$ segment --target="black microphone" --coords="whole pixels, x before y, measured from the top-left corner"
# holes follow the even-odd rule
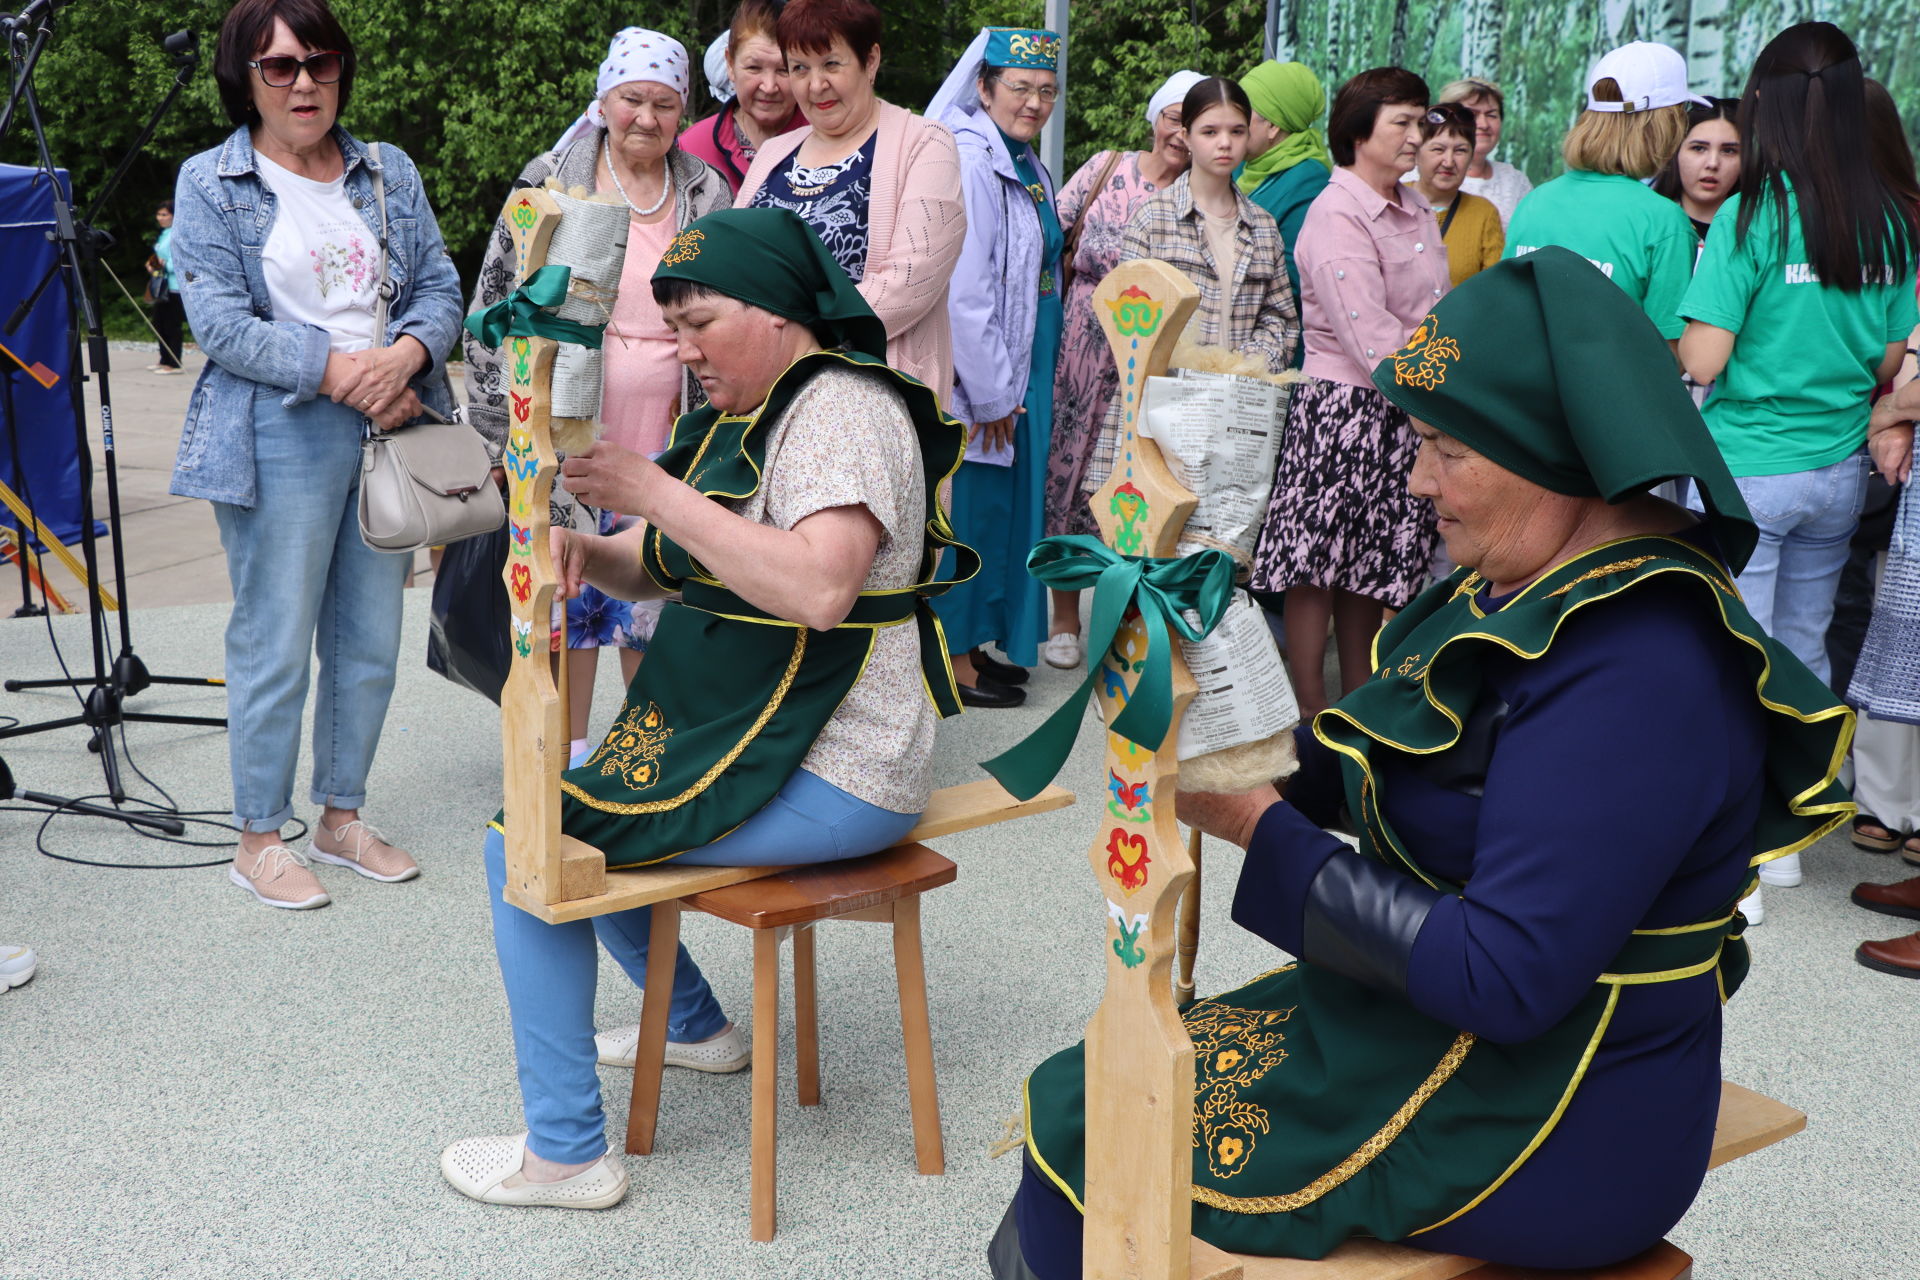
[[[199,57],[197,33],[191,30],[182,30],[166,36],[160,42],[164,52],[170,56],[177,67],[190,67],[197,64]]]

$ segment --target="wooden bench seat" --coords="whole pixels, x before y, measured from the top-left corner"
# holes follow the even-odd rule
[[[562,900],[550,904],[537,901],[509,884],[503,892],[506,900],[548,923],[563,923],[669,901],[784,872],[786,867],[720,867],[682,866],[670,861],[657,866],[606,870],[601,852],[571,837],[563,837]],[[1074,793],[1052,784],[1028,801],[1018,800],[991,778],[935,790],[921,819],[898,843],[913,844],[1003,821],[1061,809],[1073,804]]]
[[[1428,1252],[1403,1245],[1370,1240],[1351,1240],[1320,1261],[1232,1255],[1194,1238],[1191,1246],[1190,1280],[1454,1280],[1455,1276],[1478,1280],[1684,1280],[1691,1275],[1691,1258],[1665,1241],[1635,1258],[1608,1268],[1583,1272],[1545,1271],[1488,1264],[1469,1258]],[[1717,1167],[1804,1130],[1807,1116],[1791,1107],[1733,1083],[1724,1081],[1709,1168]]]

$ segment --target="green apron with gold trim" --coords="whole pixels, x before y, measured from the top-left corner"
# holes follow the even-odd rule
[[[758,609],[735,595],[660,529],[647,530],[641,563],[663,589],[681,591],[682,599],[667,603],[611,732],[586,762],[562,774],[562,830],[602,851],[609,866],[653,864],[714,842],[763,808],[799,767],[821,731],[863,672],[881,627],[917,626],[926,692],[943,717],[960,709],[943,638],[927,601],[977,570],[978,557],[955,538],[938,494],[963,456],[964,433],[925,385],[860,352],[820,351],[804,356],[782,373],[759,410],[747,416],[721,414],[711,406],[681,417],[659,466],[710,498],[733,501],[751,496],[762,483],[768,436],[799,388],[823,368],[852,366],[887,381],[905,400],[918,437],[927,502],[923,556],[912,586],[862,592],[847,619],[830,631],[811,630]],[[952,580],[935,578],[940,555],[948,546],[956,549],[957,571]]]
[[[1183,1015],[1196,1050],[1193,1188],[1194,1232],[1217,1247],[1253,1254],[1319,1259],[1353,1235],[1400,1241],[1454,1220],[1492,1194],[1547,1139],[1577,1089],[1627,987],[1717,974],[1724,1000],[1748,968],[1736,896],[1711,918],[1672,928],[1635,931],[1575,1009],[1547,1034],[1522,1044],[1495,1044],[1437,1022],[1392,995],[1302,962],[1190,1007]],[[1425,871],[1385,818],[1377,761],[1383,752],[1438,753],[1453,747],[1480,693],[1484,660],[1496,652],[1534,659],[1549,649],[1563,618],[1656,578],[1697,584],[1699,598],[1740,642],[1767,720],[1767,778],[1751,866],[1807,847],[1847,819],[1853,807],[1835,778],[1852,736],[1852,714],[1748,616],[1721,564],[1679,538],[1641,537],[1597,547],[1552,570],[1493,614],[1478,608],[1479,577],[1463,569],[1421,595],[1382,630],[1375,649],[1375,677],[1314,720],[1317,737],[1342,756],[1343,781],[1363,853],[1445,892],[1462,889]],[[1079,1205],[1084,1183],[1084,1048],[1081,1044],[1044,1062],[1027,1081],[1027,1141],[1036,1163]]]

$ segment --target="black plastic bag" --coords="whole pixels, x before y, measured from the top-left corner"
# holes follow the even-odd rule
[[[505,524],[494,531],[447,545],[433,584],[427,666],[454,683],[470,689],[498,704],[511,663],[510,608],[503,570],[508,555],[509,533]]]

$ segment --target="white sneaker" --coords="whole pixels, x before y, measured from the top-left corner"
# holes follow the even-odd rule
[[[1738,910],[1746,919],[1749,927],[1761,925],[1764,921],[1764,910],[1762,900],[1762,891],[1757,887],[1753,893],[1738,903]]]
[[[1756,872],[1762,884],[1779,887],[1794,887],[1803,883],[1803,877],[1800,854],[1788,855],[1761,865]]]
[[[751,1052],[737,1025],[730,1025],[726,1032],[711,1040],[689,1044],[669,1041],[665,1047],[664,1064],[718,1074],[738,1072],[750,1064]],[[598,1062],[605,1065],[634,1068],[640,1026],[634,1024],[595,1035],[595,1042],[599,1053]]]
[[[476,1137],[456,1142],[444,1149],[440,1168],[446,1180],[457,1190],[475,1200],[495,1204],[590,1209],[608,1209],[624,1199],[630,1186],[625,1170],[609,1152],[581,1173],[555,1183],[533,1183],[521,1177],[526,1151],[526,1132],[517,1135]]]
[[[33,950],[23,945],[0,944],[0,992],[23,985],[33,977],[37,969],[37,955]]]
[[[1081,636],[1070,632],[1061,632],[1051,636],[1042,649],[1042,657],[1050,666],[1061,669],[1076,669],[1083,664],[1085,653]]]

